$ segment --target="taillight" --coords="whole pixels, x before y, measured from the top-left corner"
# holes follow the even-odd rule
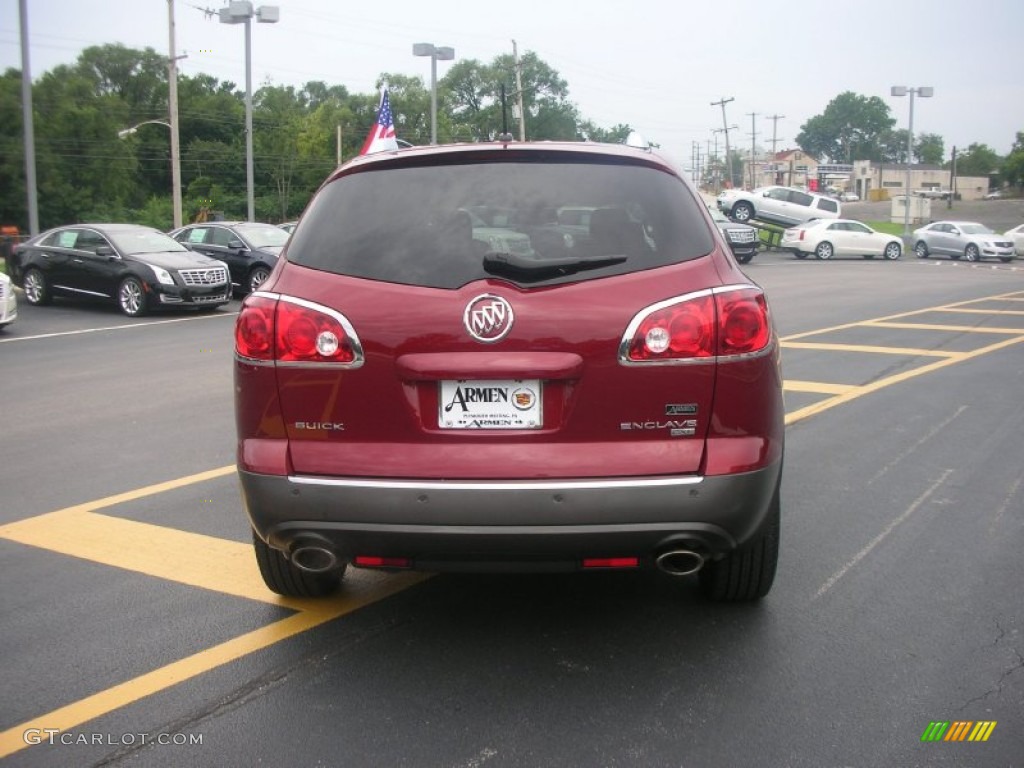
[[[746,288],[733,291],[718,293],[715,296],[718,307],[718,356],[744,355],[763,350],[769,344],[771,333],[767,302],[763,293],[759,289]]]
[[[344,316],[332,309],[291,297],[268,294],[251,295],[244,301],[236,325],[236,352],[240,357],[262,361],[273,361],[281,365],[328,364],[357,367],[364,361],[361,346],[352,326]]]
[[[629,325],[620,350],[620,361],[626,364],[661,363],[683,363],[755,353],[767,347],[772,336],[767,304],[763,293],[759,288],[742,286],[711,290],[677,298],[651,306],[638,314]]]
[[[641,322],[630,343],[629,359],[638,362],[687,358],[704,358],[714,355],[714,303],[711,294],[673,304],[651,312]]]
[[[255,360],[273,360],[273,352],[274,314],[277,300],[272,298],[250,296],[245,299],[236,321],[235,332],[236,353],[242,357]]]

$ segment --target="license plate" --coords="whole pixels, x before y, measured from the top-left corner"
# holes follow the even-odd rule
[[[539,380],[449,380],[440,382],[439,395],[439,426],[443,429],[537,429],[542,427],[542,386]]]

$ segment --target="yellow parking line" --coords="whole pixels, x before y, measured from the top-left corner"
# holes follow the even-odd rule
[[[967,326],[889,322],[875,321],[865,321],[859,325],[866,327],[917,330],[930,330],[963,333],[993,334],[1014,335],[1024,333],[1024,328],[1008,328]]]
[[[786,414],[784,424],[789,425],[850,401],[885,388],[950,366],[971,359],[1024,342],[1024,335],[1019,335],[987,346],[963,353],[959,357],[940,360],[854,388],[827,399]]]
[[[300,609],[308,605],[302,601],[293,601],[273,594],[265,586],[256,566],[252,545],[96,513],[71,510],[45,514],[0,527],[1,538],[170,581],[203,588],[238,597]]]
[[[257,651],[263,649],[403,590],[427,578],[426,574],[408,573],[397,575],[368,574],[368,578],[353,580],[346,579],[343,593],[333,600],[316,600],[316,608],[305,610],[134,678],[0,732],[0,759],[27,747],[24,736],[29,729],[57,729],[65,731]]]
[[[24,732],[34,728],[67,730],[187,680],[392,595],[428,578],[430,574],[412,573],[396,575],[359,572],[347,578],[339,597],[312,601],[291,600],[270,595],[258,580],[250,545],[99,514],[98,510],[235,473],[234,464],[133,490],[0,527],[1,538],[135,571],[143,574],[289,608],[300,609],[298,613],[119,684],[0,733],[0,758],[25,748]],[[787,391],[826,393],[834,396],[786,415],[786,425],[886,387],[1024,341],[1024,329],[981,328],[900,323],[895,320],[985,301],[1023,301],[1024,292],[1014,292],[796,334],[782,339],[790,348],[825,349],[943,357],[938,361],[862,386],[789,380],[783,383]],[[845,345],[790,344],[796,339],[862,326],[1006,334],[1014,337],[967,353],[942,353],[934,351]]]
[[[855,352],[912,356],[924,356],[956,358],[960,357],[963,353],[946,351],[912,348],[834,343],[802,342],[782,342],[783,349],[800,349],[822,351]]]
[[[791,392],[796,392],[815,393],[837,395],[850,393],[852,391],[861,389],[855,385],[850,385],[836,384],[825,382],[815,382],[795,380],[784,380],[783,385],[783,390]]]
[[[781,337],[780,341],[785,342],[868,325],[878,325],[884,322],[914,316],[987,301],[1008,300],[1024,300],[1024,291],[1018,291],[950,303],[946,305],[904,312],[878,318],[868,321],[858,321],[799,333]]]
[[[1007,310],[985,309],[979,309],[963,307],[951,307],[940,310],[940,311],[952,313],[977,314],[1005,316],[1024,316],[1024,310]],[[1024,301],[1024,299],[1014,299],[1020,301]]]

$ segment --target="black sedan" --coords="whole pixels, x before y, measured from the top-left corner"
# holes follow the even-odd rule
[[[160,307],[217,307],[232,299],[227,267],[224,263],[191,251],[155,228],[130,224],[77,224],[50,229],[16,247],[12,260],[12,278],[24,291],[26,300],[33,305],[46,305],[56,296],[114,299],[124,314],[135,318]]]
[[[235,289],[244,294],[257,290],[260,284],[267,278],[277,262],[278,256],[289,237],[289,232],[277,226],[263,223],[219,221],[193,224],[171,232],[173,238],[193,250],[224,262],[228,265]]]
[[[749,263],[757,252],[760,242],[759,234],[755,228],[749,225],[732,221],[717,209],[708,205],[710,213],[723,237],[725,238],[738,262],[743,265]]]

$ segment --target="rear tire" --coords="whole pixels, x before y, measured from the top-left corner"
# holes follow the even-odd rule
[[[767,595],[773,584],[778,562],[780,531],[780,499],[777,487],[764,526],[758,536],[719,560],[709,561],[698,574],[701,592],[706,599],[717,602],[747,602],[757,600]]]
[[[325,573],[312,573],[304,571],[293,565],[284,553],[267,545],[254,531],[253,540],[256,559],[262,577],[267,587],[275,593],[289,597],[323,597],[337,591],[348,564],[343,564],[339,569]]]
[[[258,291],[260,287],[270,274],[270,269],[260,265],[253,268],[249,274],[247,280],[247,284],[248,292],[252,293]]]

